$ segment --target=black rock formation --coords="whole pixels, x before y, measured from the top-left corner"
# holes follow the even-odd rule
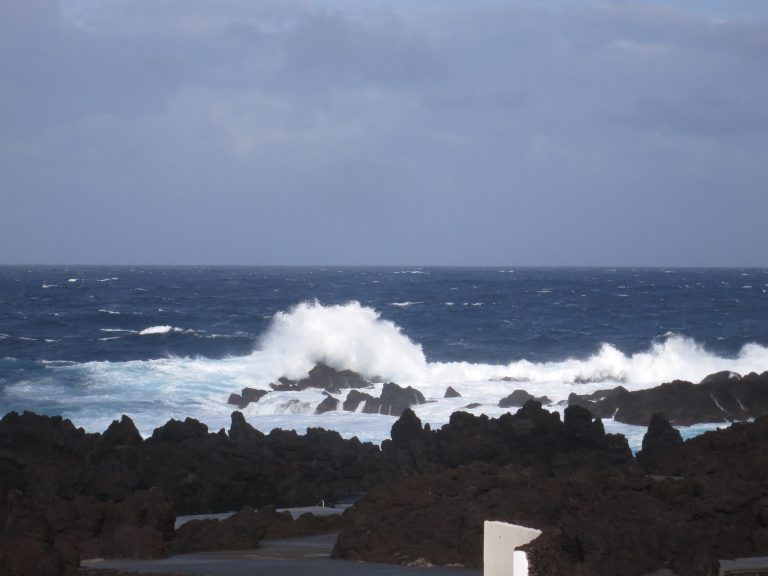
[[[293,380],[283,377],[276,383],[269,384],[274,391],[295,391],[310,388],[320,388],[332,394],[339,394],[343,389],[356,388],[369,388],[373,383],[357,373],[350,370],[337,370],[319,362],[309,372],[307,377],[299,380]]]
[[[534,396],[526,391],[518,388],[506,397],[500,400],[498,406],[503,408],[510,407],[522,407],[528,400],[534,400],[542,404],[542,405],[551,404],[551,400],[546,396],[540,397],[538,398]]]
[[[735,421],[758,417],[768,414],[768,371],[761,374],[752,373],[743,377],[731,372],[720,372],[707,377],[698,384],[678,380],[648,389],[631,392],[622,387],[601,391],[588,395],[569,395],[569,404],[576,404],[586,407],[596,416],[611,417],[620,422],[637,425],[648,425],[654,414],[663,414],[673,425],[686,425]]]

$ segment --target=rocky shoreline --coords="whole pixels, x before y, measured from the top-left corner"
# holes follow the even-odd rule
[[[406,406],[381,447],[312,427],[304,435],[278,430],[265,435],[251,427],[240,412],[233,412],[229,429],[212,432],[197,420],[169,421],[144,440],[128,416],[112,423],[103,434],[87,433],[60,417],[8,413],[0,422],[0,576],[77,574],[79,560],[91,557],[156,558],[175,552],[256,547],[260,539],[339,531],[334,557],[392,563],[479,566],[482,560],[482,520],[502,520],[539,528],[544,534],[527,547],[532,575],[643,575],[665,568],[680,576],[717,574],[718,559],[768,554],[768,416],[683,441],[669,422],[669,413],[687,418],[677,403],[650,415],[642,450],[635,458],[622,435],[606,434],[599,416],[613,409],[643,416],[673,389],[688,390],[673,383],[648,394],[623,392],[573,400],[561,415],[544,409],[538,400],[527,399],[520,409],[495,419],[457,411],[439,430],[431,430]],[[725,393],[749,415],[764,410],[768,373],[736,378],[728,374],[712,375],[692,394],[712,398],[694,406],[707,409],[712,402],[730,410]],[[294,518],[275,512],[275,507],[328,503],[352,498],[357,501],[341,518]],[[174,529],[175,515],[231,511],[242,510],[228,520],[197,520]]]

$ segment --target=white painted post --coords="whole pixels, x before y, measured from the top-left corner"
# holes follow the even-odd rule
[[[496,521],[484,521],[484,576],[528,576],[528,565],[525,553],[514,549],[532,541],[541,534],[540,530],[525,527]]]

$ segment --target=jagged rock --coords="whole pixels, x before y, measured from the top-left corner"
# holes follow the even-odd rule
[[[238,512],[223,520],[213,519],[194,519],[185,523],[175,531],[172,548],[174,554],[179,554],[197,552],[209,550],[243,550],[257,548],[266,531],[263,522],[252,508],[246,506]]]
[[[228,435],[229,439],[233,442],[240,445],[251,445],[263,439],[265,435],[248,424],[243,414],[238,411],[231,413],[231,423]]]
[[[445,390],[444,398],[454,398],[461,397],[461,394],[457,391],[451,386],[447,386],[449,387]]]
[[[340,402],[338,399],[326,393],[326,396],[322,402],[317,406],[316,410],[316,414],[321,414],[326,412],[339,410],[338,409]]]
[[[366,393],[362,393],[357,390],[351,390],[343,404],[343,410],[352,412],[356,412],[361,402],[366,402],[374,397]]]
[[[120,421],[114,420],[102,435],[101,440],[101,449],[107,449],[119,446],[136,446],[142,443],[143,440],[132,420],[128,416],[123,415]]]
[[[403,412],[398,420],[393,424],[390,435],[392,444],[396,447],[403,448],[407,448],[415,441],[422,441],[424,438],[424,431],[421,421],[411,409],[407,408]]]
[[[680,447],[683,443],[680,432],[672,426],[668,420],[661,414],[653,414],[646,433],[643,438],[642,445],[642,449],[637,455],[638,460],[643,464],[650,463],[656,454],[665,452]]]
[[[400,419],[393,425],[391,441],[383,441],[382,448],[384,458],[397,464],[397,469],[425,472],[455,467],[472,462],[482,461],[520,469],[529,468],[544,476],[562,475],[582,466],[590,466],[596,469],[622,464],[632,460],[631,452],[624,437],[605,433],[600,420],[593,422],[590,414],[585,410],[587,421],[578,418],[581,409],[575,408],[569,412],[572,416],[568,426],[562,422],[557,412],[547,412],[537,401],[529,401],[515,414],[506,414],[496,419],[459,412],[452,413],[448,424],[437,430],[421,429],[421,421],[409,410],[404,411]]]
[[[269,393],[268,391],[246,387],[242,389],[241,394],[231,393],[227,403],[238,406],[238,408],[243,409],[251,403],[258,402],[261,398]]]
[[[320,388],[332,394],[339,394],[343,389],[356,388],[368,388],[372,386],[371,382],[359,374],[350,370],[337,370],[319,362],[309,372],[307,378],[297,380],[293,380],[283,377],[279,378],[277,383],[269,384],[274,391],[295,391],[310,388]]]
[[[206,425],[192,418],[186,418],[183,422],[173,419],[169,420],[166,424],[154,430],[150,439],[154,442],[171,442],[173,443],[193,439],[198,439],[206,437],[208,433],[208,429]]]
[[[578,404],[586,407],[598,417],[612,417],[621,423],[647,426],[655,413],[663,414],[673,425],[686,425],[744,420],[768,414],[768,372],[759,375],[754,373],[742,377],[732,372],[720,372],[708,376],[698,384],[678,380],[649,389],[630,392],[622,387],[582,396],[570,394],[568,404]]]
[[[632,464],[597,471],[582,467],[566,478],[547,478],[525,471],[478,463],[447,471],[411,476],[395,484],[378,487],[356,502],[347,513],[333,553],[335,557],[359,560],[411,563],[420,559],[438,565],[480,566],[482,561],[482,522],[487,519],[504,521],[544,530],[542,535],[526,546],[531,573],[555,576],[613,576],[643,576],[669,567],[678,576],[713,576],[718,573],[718,558],[763,554],[766,546],[751,503],[755,492],[735,495],[722,488],[736,489],[736,485],[720,486],[690,478],[653,480]],[[749,478],[766,482],[758,470]]]
[[[400,416],[406,408],[414,405],[423,404],[427,401],[421,392],[410,386],[403,388],[392,382],[384,384],[380,398],[374,398],[367,400],[364,408],[364,412],[369,413],[376,413],[396,416]]]
[[[474,409],[479,407],[482,405],[479,403],[470,403],[463,408],[466,409]]]
[[[542,404],[550,404],[551,400],[545,396],[537,398],[523,389],[517,389],[499,402],[499,407],[521,407],[529,400],[534,400]]]
[[[241,395],[244,401],[250,402],[257,402],[264,396],[268,394],[268,390],[263,390],[246,387],[242,389]]]

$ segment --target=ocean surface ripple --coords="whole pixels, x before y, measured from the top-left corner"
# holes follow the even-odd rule
[[[247,386],[263,388],[280,376],[301,377],[318,361],[419,388],[432,402],[417,408],[420,418],[436,426],[446,422],[450,413],[474,402],[481,405],[472,412],[499,416],[498,400],[518,387],[563,402],[571,392],[584,393],[621,384],[634,390],[676,379],[696,381],[720,369],[743,373],[768,370],[768,269],[447,268],[195,267],[38,267],[0,266],[0,414],[19,409],[66,416],[87,429],[99,432],[124,412],[132,417],[145,435],[170,418],[196,417],[214,429],[227,425],[233,407],[226,403],[229,394]],[[313,410],[324,397],[318,391],[274,393],[244,410],[250,423],[261,429],[321,426],[377,442],[389,436],[392,417],[338,412],[315,415]],[[644,431],[607,421],[606,429],[626,433],[636,448]],[[463,398],[442,399],[447,385],[455,386]],[[702,426],[683,430],[687,436],[700,432]]]

